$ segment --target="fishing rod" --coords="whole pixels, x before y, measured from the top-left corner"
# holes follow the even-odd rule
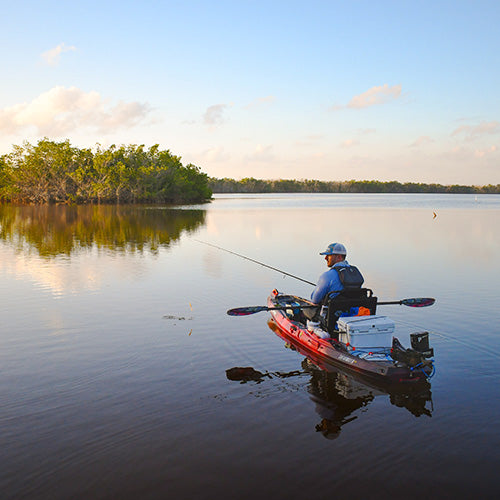
[[[206,245],[226,252],[257,264],[293,278],[316,287],[316,284],[284,271],[261,262],[240,254],[221,247],[201,240],[194,239],[193,240]]]
[[[193,240],[195,241],[226,252],[252,262],[273,270],[296,279],[316,287],[316,284],[289,273],[261,262],[243,255],[204,241],[196,239]],[[404,305],[410,307],[425,307],[433,305],[436,299],[432,298],[407,298],[402,300],[378,302],[378,305]],[[226,312],[229,315],[236,316],[249,315],[264,311],[283,309],[287,309],[289,306],[272,307],[262,306],[250,306],[248,307],[244,307],[232,309]],[[319,307],[315,304],[301,306],[298,308],[306,308]]]

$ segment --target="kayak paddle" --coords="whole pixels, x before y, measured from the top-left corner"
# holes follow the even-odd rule
[[[294,275],[256,260],[235,252],[207,242],[199,240],[195,240],[195,241],[242,258],[249,261],[278,272],[316,287],[316,284]],[[233,316],[240,316],[249,315],[264,311],[289,309],[290,306],[277,307],[255,306],[250,306],[246,307],[236,308],[227,311],[227,314]],[[434,304],[435,300],[434,298],[410,298],[397,301],[379,302],[378,305],[393,305],[391,304],[405,305],[411,307],[426,307]],[[293,308],[304,308],[319,307],[316,305],[308,305],[304,306],[296,306]]]
[[[250,306],[231,309],[227,311],[227,314],[231,316],[244,316],[254,314],[260,312],[272,310],[300,309],[307,308],[315,308],[319,306],[315,305],[294,306],[289,305],[289,306],[268,307],[266,306]]]
[[[411,307],[425,307],[433,305],[435,302],[435,298],[407,298],[409,299],[404,299],[397,301],[378,302],[377,305],[390,305],[394,304],[403,305]]]
[[[309,305],[297,306],[289,305],[287,306],[268,307],[266,306],[250,306],[231,309],[227,311],[227,314],[231,316],[244,316],[254,314],[259,312],[275,310],[298,309],[320,307],[317,305]],[[436,300],[433,298],[410,298],[397,301],[379,302],[376,305],[391,305],[395,304],[400,305],[404,305],[410,307],[425,307],[433,305]]]

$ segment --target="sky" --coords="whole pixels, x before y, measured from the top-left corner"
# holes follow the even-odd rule
[[[500,184],[500,1],[375,1],[260,0],[152,1],[54,1],[0,0],[0,155],[10,153],[14,145],[35,144],[44,137],[83,148],[126,144],[158,145],[214,177],[274,179],[369,180],[477,185]]]

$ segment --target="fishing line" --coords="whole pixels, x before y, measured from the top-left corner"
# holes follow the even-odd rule
[[[283,274],[301,281],[316,287],[316,284],[284,271],[266,264],[250,258],[246,256],[240,254],[221,247],[201,240],[194,239],[194,241],[201,243],[206,245],[226,252],[244,259],[260,265]]]
[[[289,273],[251,258],[224,248],[198,239],[193,240],[197,242],[217,249],[239,257],[275,271],[316,287],[316,284]],[[430,333],[454,342],[475,351],[487,354],[497,359],[500,359],[500,353],[483,348],[474,344],[468,343],[457,338],[431,329],[429,333]],[[419,325],[398,319],[399,322],[408,326],[418,328],[424,330],[428,329]]]
[[[423,331],[427,331],[431,334],[459,344],[471,350],[485,354],[488,354],[496,359],[500,359],[500,353],[487,349],[475,344],[461,340],[457,338],[442,332],[434,330],[430,330],[417,324],[409,322],[404,320],[398,319],[397,322],[401,323],[414,328],[417,328]]]

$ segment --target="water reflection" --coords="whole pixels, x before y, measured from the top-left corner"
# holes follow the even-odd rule
[[[309,375],[307,388],[320,420],[314,429],[328,439],[335,439],[340,433],[343,426],[357,419],[362,413],[362,409],[371,403],[377,396],[389,396],[389,400],[392,405],[406,409],[416,417],[432,415],[432,397],[430,384],[426,382],[415,386],[403,387],[379,385],[355,375],[350,374],[336,367],[317,360],[306,358],[302,361],[302,369],[284,373],[282,372],[263,373],[250,367],[234,367],[226,370],[226,377],[230,380],[242,383],[252,382],[259,384],[268,379],[277,378],[285,378]]]
[[[401,388],[392,387],[392,388],[374,385],[332,366],[325,370],[325,366],[319,368],[308,357],[302,361],[303,369],[311,374],[308,388],[311,400],[316,404],[316,411],[322,420],[316,425],[316,431],[320,432],[328,439],[336,438],[344,425],[358,418],[361,412],[358,411],[373,401],[375,397],[389,395],[389,399],[392,405],[406,409],[416,417],[424,415],[431,417],[432,411],[432,404],[430,384],[421,384],[417,387]]]
[[[389,401],[393,405],[407,410],[416,417],[425,416],[432,417],[432,401],[431,386],[429,382],[420,382],[414,385],[389,384],[372,380],[359,374],[350,373],[305,351],[301,353],[306,356],[301,363],[303,369],[285,373],[279,372],[263,373],[250,367],[236,367],[226,370],[226,377],[233,381],[261,383],[268,378],[285,378],[299,376],[310,375],[307,387],[310,397],[321,420],[315,427],[316,432],[321,432],[327,439],[335,439],[340,433],[343,426],[357,419],[363,408],[370,404],[377,396],[389,396]],[[300,346],[293,345],[288,342],[285,347],[301,352]],[[268,325],[274,332],[277,328],[273,321],[269,320]]]
[[[205,210],[178,210],[170,208],[155,208],[129,206],[25,206],[0,205],[0,239],[14,246],[18,251],[35,250],[40,256],[49,257],[60,255],[70,255],[77,250],[94,247],[116,251],[139,252],[146,250],[155,253],[161,247],[169,246],[172,242],[178,239],[183,231],[192,231],[205,223],[206,214]]]

